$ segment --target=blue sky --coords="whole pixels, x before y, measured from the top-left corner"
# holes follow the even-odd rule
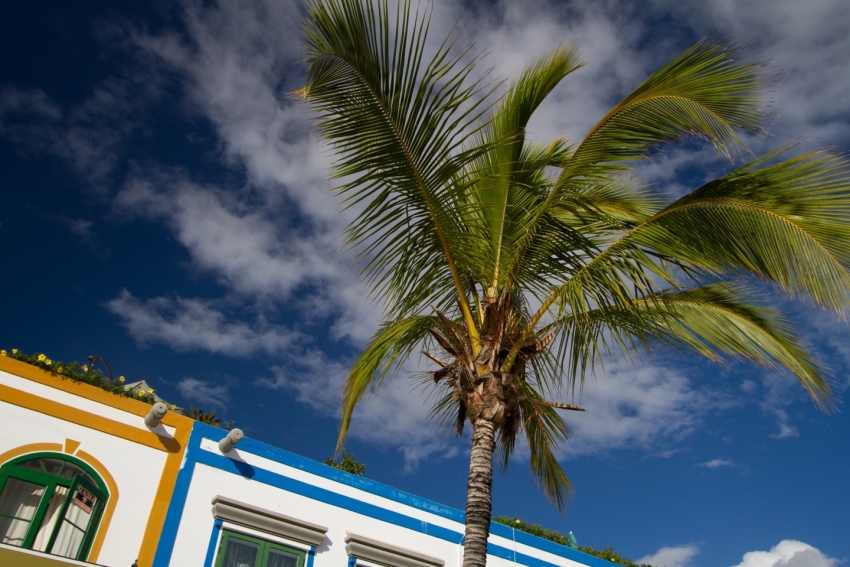
[[[336,237],[349,218],[335,204],[326,175],[332,158],[317,142],[307,110],[286,95],[304,82],[298,26],[304,6],[295,0],[182,2],[27,2],[6,6],[0,28],[0,169],[3,173],[0,230],[2,320],[0,346],[71,360],[100,355],[129,380],[146,379],[168,401],[217,411],[254,437],[319,461],[333,453],[340,384],[352,359],[377,326],[381,313]],[[638,364],[615,363],[588,381],[580,402],[589,413],[568,416],[575,436],[562,450],[562,463],[577,491],[567,515],[559,516],[536,491],[522,455],[494,483],[494,514],[513,515],[576,535],[579,543],[614,548],[635,559],[669,566],[822,567],[850,558],[847,513],[850,508],[850,420],[846,413],[820,414],[791,377],[744,364],[711,365],[704,361],[663,353]],[[774,114],[769,136],[751,143],[756,152],[797,138],[805,149],[826,146],[850,149],[850,13],[840,0],[815,2],[710,0],[697,7],[659,0],[642,2],[435,2],[433,36],[440,39],[460,16],[466,24],[463,36],[490,50],[487,62],[502,77],[563,41],[578,40],[589,64],[563,82],[529,127],[539,139],[563,134],[578,139],[618,100],[658,66],[698,38],[719,30],[755,42],[751,50],[781,72],[782,80],[767,94]],[[349,448],[366,464],[368,477],[456,507],[464,507],[467,442],[442,435],[426,420],[429,398],[409,378],[421,362],[412,359],[394,382],[366,401],[355,416]],[[800,303],[788,307],[803,338],[831,369],[839,398],[847,395],[850,329],[835,318]],[[671,146],[640,168],[643,174],[675,196],[731,167],[708,148]]]

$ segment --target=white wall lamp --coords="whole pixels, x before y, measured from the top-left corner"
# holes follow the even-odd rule
[[[244,437],[244,432],[239,428],[230,430],[226,437],[221,440],[218,445],[221,452],[225,454],[230,453],[235,447]]]
[[[168,408],[165,403],[158,402],[153,405],[151,409],[144,419],[145,424],[150,430],[154,430],[161,425],[161,421],[168,412]]]

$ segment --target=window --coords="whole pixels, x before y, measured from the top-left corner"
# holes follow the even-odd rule
[[[92,468],[77,459],[62,454],[37,453],[20,457],[0,467],[0,542],[73,559],[85,559],[92,542],[108,496],[105,485]]]
[[[242,534],[223,530],[215,567],[305,567],[305,552]]]
[[[444,567],[445,563],[442,559],[424,554],[418,551],[402,548],[395,545],[365,537],[360,535],[347,532],[344,540],[346,544],[345,548],[348,555],[356,560],[356,564],[362,566],[361,560],[371,564],[389,567]]]

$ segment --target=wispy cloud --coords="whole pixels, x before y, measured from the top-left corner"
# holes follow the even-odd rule
[[[45,153],[65,159],[83,178],[97,184],[111,179],[119,164],[128,166],[132,174],[119,184],[113,207],[126,220],[162,223],[189,255],[191,268],[221,284],[220,298],[136,297],[126,290],[106,304],[139,344],[164,344],[176,350],[203,350],[235,357],[265,352],[281,358],[259,385],[289,391],[300,401],[335,415],[348,359],[335,354],[335,344],[317,344],[292,329],[309,329],[321,322],[330,328],[331,339],[362,346],[376,329],[383,311],[370,300],[349,255],[340,252],[337,237],[352,213],[340,210],[328,188],[331,157],[311,135],[310,113],[286,94],[301,85],[300,1],[238,0],[183,3],[180,23],[155,32],[119,25],[123,45],[144,60],[138,80],[119,77],[102,81],[78,105],[61,105],[44,91],[5,87],[0,92],[0,133],[24,153]],[[528,134],[536,140],[565,135],[575,142],[622,97],[661,64],[693,40],[717,29],[747,32],[785,73],[773,138],[765,139],[768,146],[801,135],[827,145],[845,141],[850,107],[850,61],[843,55],[850,52],[850,13],[840,0],[826,1],[810,7],[794,1],[744,4],[713,0],[696,7],[666,0],[636,6],[629,2],[518,3],[500,0],[479,11],[464,1],[435,3],[432,40],[442,39],[460,15],[467,20],[464,37],[491,51],[487,60],[503,78],[565,41],[578,40],[589,64],[564,81],[531,121]],[[563,458],[636,448],[665,454],[700,425],[706,413],[724,407],[717,393],[695,385],[683,371],[658,364],[617,370],[588,383],[580,403],[590,412],[569,417],[575,435],[562,450]],[[138,132],[150,103],[161,97],[159,76],[177,85],[184,118],[210,124],[215,133],[213,158],[237,180],[230,185],[201,182],[194,173],[147,162],[129,165],[119,149]],[[364,401],[351,434],[404,450],[410,464],[427,454],[452,454],[457,445],[433,439],[433,429],[424,424],[429,400],[403,376]],[[710,176],[727,167],[710,147],[693,155],[673,146],[644,164],[640,172],[676,195],[692,188],[681,183],[681,174],[709,167]],[[779,439],[797,434],[787,411],[789,400],[799,399],[799,384],[766,377],[762,410],[776,419]],[[673,15],[682,25],[662,39],[645,22]],[[293,311],[296,327],[270,324],[270,314],[284,308]],[[68,228],[84,235],[92,231],[86,220],[69,218]],[[757,381],[747,380],[743,392],[756,395]],[[402,372],[419,370],[413,361]]]
[[[735,465],[733,461],[729,459],[721,458],[717,458],[700,464],[697,466],[713,469],[724,467],[734,467]]]
[[[221,383],[210,383],[190,377],[185,377],[177,383],[177,389],[181,396],[187,400],[201,405],[208,412],[207,408],[214,408],[220,410],[226,409],[229,394],[229,386]]]
[[[696,388],[684,373],[659,365],[633,366],[624,362],[615,369],[586,382],[580,399],[576,400],[587,412],[567,415],[574,436],[562,447],[562,456],[567,457],[594,454],[603,454],[615,449],[659,449],[659,443],[678,441],[690,434],[699,424],[706,413],[718,409],[721,400],[709,390]],[[570,398],[563,401],[574,401]]]
[[[140,345],[164,344],[178,351],[201,350],[233,356],[249,356],[257,352],[276,353],[287,348],[302,337],[300,333],[280,326],[271,325],[261,321],[253,324],[228,319],[224,313],[207,301],[177,297],[173,299],[163,297],[146,300],[138,300],[128,290],[123,290],[120,295],[107,303],[106,307],[121,319],[128,332]]]

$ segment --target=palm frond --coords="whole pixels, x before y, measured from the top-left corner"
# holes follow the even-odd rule
[[[355,407],[371,388],[378,388],[396,367],[398,363],[404,361],[417,346],[422,344],[428,335],[429,331],[439,327],[438,318],[427,316],[416,316],[398,320],[384,324],[357,359],[347,377],[343,391],[341,406],[341,421],[337,450],[341,450],[346,439]]]
[[[631,237],[634,243],[675,257],[706,270],[725,273],[742,272],[775,284],[793,296],[807,296],[816,304],[843,315],[850,298],[850,163],[838,156],[820,151],[809,152],[778,163],[769,163],[787,150],[786,146],[753,161],[725,176],[709,183],[672,204],[644,223]]]
[[[823,409],[832,407],[831,388],[823,370],[800,342],[785,319],[779,311],[758,301],[741,285],[710,284],[687,290],[667,290],[620,305],[592,310],[579,317],[566,317],[554,325],[562,328],[560,338],[565,346],[562,351],[570,375],[581,380],[596,360],[601,360],[603,355],[614,355],[639,349],[650,351],[662,344],[704,356],[715,362],[721,362],[723,355],[745,359],[767,368],[789,370],[807,390],[817,405]]]
[[[347,231],[349,245],[360,247],[366,274],[395,316],[417,312],[423,297],[444,297],[453,292],[465,302],[467,296],[455,260],[463,246],[465,232],[447,204],[452,178],[486,148],[464,149],[464,143],[476,130],[476,119],[485,111],[486,85],[470,78],[478,58],[465,59],[468,49],[456,49],[450,36],[429,60],[424,54],[430,14],[413,13],[409,0],[399,4],[394,23],[387,2],[367,3],[356,0],[314,0],[309,6],[309,15],[304,31],[309,68],[306,86],[301,92],[316,113],[318,128],[337,154],[332,176],[352,179],[336,189],[348,205],[364,207]],[[476,332],[468,304],[462,305],[464,319],[472,336]],[[411,274],[430,273],[431,279],[411,278]]]

